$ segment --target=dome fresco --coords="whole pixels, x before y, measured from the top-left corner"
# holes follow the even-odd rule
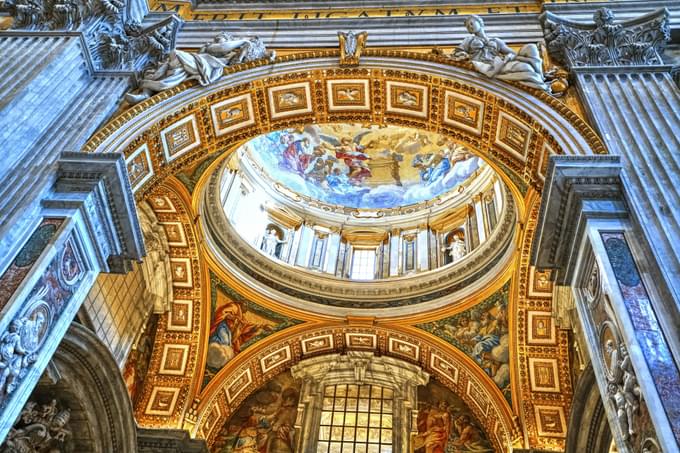
[[[415,204],[441,195],[473,176],[482,168],[483,161],[466,148],[436,133],[401,127],[352,124],[307,125],[300,129],[286,129],[259,136],[245,143],[238,154],[256,164],[268,177],[300,195],[316,199],[324,203],[362,209],[383,209]]]

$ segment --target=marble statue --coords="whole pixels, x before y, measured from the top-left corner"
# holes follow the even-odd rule
[[[36,329],[26,329],[25,326],[29,319],[24,318],[13,319],[8,328],[8,329],[0,338],[0,402],[4,401],[16,388],[29,365],[35,362],[36,358],[34,354],[26,347],[26,344],[31,345],[35,343],[36,339],[31,337]]]
[[[639,412],[641,397],[641,393],[628,351],[625,344],[621,343],[617,345],[612,340],[608,340],[605,345],[605,349],[609,359],[608,368],[608,395],[616,411],[617,421],[624,439],[628,441],[637,434],[636,429],[635,415]]]
[[[447,251],[451,257],[453,262],[457,262],[465,256],[467,252],[466,248],[465,243],[458,235],[455,235],[451,243],[448,247],[443,248],[442,251]]]
[[[471,34],[454,51],[451,58],[457,61],[469,60],[477,71],[491,78],[495,78],[507,81],[515,81],[530,87],[548,91],[548,87],[545,81],[542,67],[543,63],[538,48],[535,44],[527,44],[516,54],[500,39],[487,37],[484,28],[484,23],[481,17],[473,15],[466,19],[465,24],[467,29]]]
[[[276,256],[276,249],[278,244],[282,244],[287,242],[287,241],[279,239],[276,230],[272,228],[266,233],[263,239],[263,249],[265,253],[271,256]]]
[[[201,47],[197,53],[175,50],[170,51],[167,57],[159,63],[144,71],[139,87],[141,92],[137,94],[130,93],[126,94],[125,99],[129,104],[135,104],[144,100],[158,92],[175,87],[187,80],[196,80],[203,86],[210,85],[222,77],[224,68],[232,65],[265,58],[275,59],[275,52],[266,50],[265,46],[258,37],[243,38],[234,37],[231,33],[220,33],[210,42]]]

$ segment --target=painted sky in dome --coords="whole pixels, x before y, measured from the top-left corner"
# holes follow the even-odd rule
[[[364,126],[357,124],[306,125],[303,129],[287,129],[258,136],[244,145],[245,154],[262,168],[273,179],[293,191],[325,203],[365,209],[389,208],[422,202],[447,192],[472,176],[483,164],[482,160],[471,153],[468,149],[434,133],[395,126]]]

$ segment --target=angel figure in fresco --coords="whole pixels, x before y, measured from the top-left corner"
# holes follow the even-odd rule
[[[365,161],[370,160],[370,156],[363,152],[365,148],[359,144],[358,140],[364,135],[360,135],[353,140],[348,137],[342,137],[339,143],[334,146],[335,157],[343,161],[349,170],[347,175],[349,180],[352,184],[361,185],[365,178],[372,176],[372,172]]]
[[[416,154],[412,161],[412,166],[418,170],[420,175],[421,183],[427,184],[431,184],[437,181],[447,174],[451,168],[451,164],[447,154],[441,150],[437,152],[425,154]]]
[[[245,318],[241,305],[218,292],[218,305],[215,311],[210,331],[207,365],[210,369],[219,370],[237,354],[241,351],[241,346],[254,337],[270,329],[270,327],[264,324],[252,323]]]
[[[283,135],[281,139],[285,146],[286,146],[282,154],[283,166],[290,171],[296,172],[299,174],[303,174],[312,156],[312,146],[309,137],[305,136],[299,140],[295,140],[293,134]]]

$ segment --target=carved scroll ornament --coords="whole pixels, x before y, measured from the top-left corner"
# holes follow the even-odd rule
[[[52,400],[50,404],[45,404],[39,407],[36,402],[29,401],[22,411],[19,419],[9,433],[5,442],[0,448],[0,453],[20,453],[61,452],[64,443],[72,434],[68,426],[71,415],[70,408],[60,409],[56,400]]]
[[[662,55],[666,43],[670,38],[669,11],[664,8],[643,16],[630,20],[614,23],[614,14],[609,8],[600,8],[594,14],[592,24],[585,24],[568,20],[549,12],[544,13],[541,17],[546,42],[551,55],[562,63],[571,67],[591,66],[663,65]]]

